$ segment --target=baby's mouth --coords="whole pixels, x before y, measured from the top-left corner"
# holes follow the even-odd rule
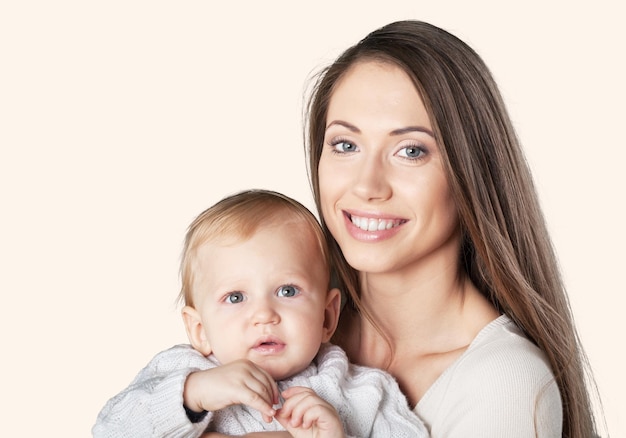
[[[282,352],[286,348],[286,344],[278,340],[260,340],[254,345],[253,350],[257,353],[265,355],[269,355],[276,354]]]
[[[263,348],[267,348],[284,347],[285,344],[279,339],[271,336],[267,336],[261,338],[257,340],[253,347],[254,349]]]

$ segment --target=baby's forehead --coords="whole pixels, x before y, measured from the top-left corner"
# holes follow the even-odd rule
[[[262,234],[266,235],[270,234],[282,239],[282,246],[289,245],[307,253],[312,261],[318,259],[327,265],[325,246],[322,234],[317,232],[313,225],[301,218],[288,218],[283,221],[274,220],[265,222],[261,224],[256,224],[252,227],[237,228],[233,227],[222,229],[216,232],[210,233],[197,243],[196,248],[198,250],[211,248],[213,251],[217,251],[221,248],[227,249],[247,242]]]
[[[322,285],[326,287],[329,280],[329,264],[318,237],[311,226],[303,226],[301,222],[292,224],[270,225],[265,224],[256,228],[253,232],[244,234],[237,232],[222,233],[208,238],[198,244],[194,253],[190,259],[192,272],[196,275],[203,275],[211,272],[220,276],[228,276],[229,272],[223,272],[228,263],[239,263],[239,268],[233,271],[233,275],[245,268],[241,263],[248,261],[255,265],[256,260],[273,259],[281,265],[262,262],[261,266],[271,269],[278,266],[282,276],[287,274],[305,281],[311,285]],[[260,239],[253,243],[256,237]]]
[[[245,242],[260,234],[269,232],[278,235],[292,237],[302,239],[316,239],[316,233],[311,224],[300,218],[286,217],[283,221],[276,218],[259,223],[242,224],[229,226],[223,226],[216,229],[206,235],[200,245],[207,243],[226,246]],[[321,251],[321,248],[314,248],[312,249]]]

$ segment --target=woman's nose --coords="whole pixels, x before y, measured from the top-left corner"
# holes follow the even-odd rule
[[[388,179],[388,171],[382,158],[374,155],[365,156],[361,159],[357,168],[353,169],[355,172],[355,178],[353,188],[354,192],[362,199],[369,201],[384,200],[389,199],[392,193],[392,189]]]

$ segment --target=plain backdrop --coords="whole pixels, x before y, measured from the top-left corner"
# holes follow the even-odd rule
[[[90,429],[105,402],[125,387],[154,354],[186,339],[175,298],[179,290],[178,261],[186,226],[199,212],[227,194],[253,187],[282,191],[313,208],[305,167],[302,137],[303,95],[312,74],[373,29],[398,19],[423,19],[451,31],[476,49],[490,67],[499,84],[530,162],[570,294],[572,308],[602,395],[608,428],[612,437],[626,437],[624,357],[625,188],[625,33],[619,1],[381,1],[250,2],[170,1],[3,1],[0,8],[0,287],[2,295],[0,385],[3,430],[26,436],[90,437]]]

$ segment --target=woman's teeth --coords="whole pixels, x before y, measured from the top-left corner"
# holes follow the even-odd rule
[[[388,220],[390,219],[377,219],[361,217],[351,215],[350,218],[353,224],[357,227],[365,231],[379,231],[386,230],[390,229],[399,225],[402,221],[398,219]]]

